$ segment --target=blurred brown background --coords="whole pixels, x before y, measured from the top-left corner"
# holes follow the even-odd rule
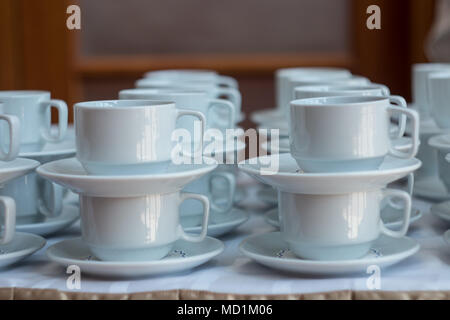
[[[372,81],[387,84],[393,93],[402,95],[410,100],[410,68],[413,63],[426,61],[424,43],[433,19],[434,1],[422,0],[221,0],[146,0],[1,0],[0,5],[0,34],[0,89],[42,89],[51,91],[53,97],[66,100],[71,106],[75,101],[116,98],[119,90],[132,87],[135,80],[148,70],[174,68],[209,68],[237,78],[243,97],[243,109],[247,114],[253,110],[274,107],[274,92],[273,73],[276,68],[295,66],[334,66],[348,68],[354,73],[369,77]],[[75,3],[81,7],[82,30],[67,30],[66,25],[66,7]],[[381,30],[366,29],[367,7],[375,3],[381,7]]]

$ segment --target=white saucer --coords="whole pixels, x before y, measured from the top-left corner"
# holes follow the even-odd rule
[[[448,222],[450,222],[450,201],[446,201],[432,205],[430,212],[437,217]]]
[[[404,151],[410,149],[412,146],[412,142],[411,138],[406,137],[402,137],[392,141],[394,148],[400,151]],[[278,149],[278,153],[289,153],[290,151],[289,138],[287,137],[281,137],[279,140]],[[261,147],[266,153],[273,153],[272,150],[272,144],[270,140],[265,142],[261,143]]]
[[[12,241],[5,245],[0,245],[0,268],[4,268],[26,258],[45,246],[46,240],[40,236],[31,234],[25,233],[16,232]]]
[[[136,277],[153,276],[170,273],[185,271],[205,263],[222,252],[224,248],[223,243],[219,240],[207,236],[202,242],[194,243],[180,240],[175,243],[174,250],[166,257],[160,260],[154,261],[124,262],[104,261],[100,261],[93,257],[88,248],[79,238],[64,240],[49,247],[47,251],[47,256],[53,261],[64,266],[73,265],[79,266],[83,273],[95,275],[102,277]]]
[[[266,204],[271,205],[276,205],[278,202],[278,196],[277,192],[274,188],[265,185],[264,187],[257,191],[257,199],[262,201]]]
[[[388,184],[405,176],[419,168],[421,164],[420,160],[416,159],[400,159],[388,156],[381,165],[379,169],[374,170],[330,173],[305,173],[300,170],[296,162],[289,153],[273,155],[250,159],[239,163],[239,168],[264,183],[285,192],[307,194],[327,194],[353,192],[358,191],[376,188],[384,188]],[[267,167],[267,163],[279,164],[278,170]]]
[[[449,246],[450,244],[450,230],[447,230],[444,234],[443,236],[445,241]]]
[[[162,193],[173,192],[180,189],[190,182],[211,171],[217,167],[217,163],[212,165],[202,164],[184,164],[176,165],[171,163],[162,173],[135,175],[120,175],[116,176],[94,175],[89,175],[76,158],[68,158],[47,163],[39,167],[36,171],[38,174],[75,192],[98,197],[120,197],[146,195],[153,193]]]
[[[20,224],[16,224],[16,231],[26,232],[39,235],[44,236],[60,231],[68,227],[72,224],[79,219],[79,209],[77,206],[69,204],[64,204],[61,214],[57,217],[45,218],[41,221],[34,223]]]
[[[22,176],[39,166],[39,162],[34,160],[22,158],[17,158],[13,160],[6,162],[0,161],[0,183],[4,183],[15,178]]]
[[[257,124],[269,123],[271,122],[278,121],[276,122],[285,120],[285,116],[279,109],[275,108],[272,108],[268,109],[264,109],[253,112],[250,117],[251,121]]]
[[[18,155],[21,157],[30,158],[51,157],[56,158],[64,156],[68,157],[76,154],[75,138],[72,136],[68,136],[63,141],[56,143],[47,142],[42,148],[41,150],[33,152],[22,152]]]
[[[323,261],[305,260],[298,258],[292,254],[288,248],[287,244],[283,241],[279,232],[270,233],[255,235],[251,236],[243,241],[240,246],[241,252],[246,256],[265,266],[282,271],[306,274],[323,275],[327,276],[351,273],[366,273],[368,266],[373,265],[384,267],[397,263],[406,258],[416,253],[420,247],[416,240],[406,237],[394,238],[383,235],[376,240],[370,252],[365,256],[359,259],[332,261]]]
[[[423,179],[415,179],[413,193],[416,196],[435,201],[444,201],[450,199],[450,194],[448,193],[446,188],[442,181],[437,177],[431,177]]]
[[[402,219],[403,211],[387,206],[381,211],[381,215],[382,219],[387,227],[394,229],[401,227],[402,223]],[[279,229],[279,223],[278,208],[270,209],[266,214],[265,219],[267,223]],[[422,213],[416,208],[412,208],[410,219],[410,224],[416,221],[422,217]]]
[[[249,214],[242,210],[236,208],[232,208],[229,212],[223,214],[217,215],[210,219],[208,226],[208,236],[217,237],[221,236],[232,231],[244,223],[249,219]],[[184,231],[188,233],[199,234],[201,230],[201,226],[196,226],[194,227],[184,227]],[[181,216],[181,224],[184,225],[183,221],[188,217]]]

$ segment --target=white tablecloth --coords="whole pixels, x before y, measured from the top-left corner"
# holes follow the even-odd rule
[[[102,293],[131,293],[177,289],[202,290],[225,293],[262,294],[282,294],[324,292],[342,290],[368,290],[366,282],[369,275],[348,276],[337,278],[321,278],[284,274],[259,265],[245,257],[239,252],[238,245],[247,235],[275,230],[264,221],[264,210],[257,207],[256,186],[248,187],[249,194],[246,200],[251,216],[248,222],[241,226],[234,232],[223,237],[226,248],[222,254],[206,264],[184,273],[134,280],[117,280],[99,279],[81,274],[81,290],[71,290],[66,287],[67,276],[63,267],[47,260],[44,249],[12,268],[0,271],[0,288],[11,287],[33,288]],[[381,290],[415,291],[420,290],[450,290],[450,247],[444,242],[442,235],[450,226],[429,213],[429,203],[415,199],[414,205],[424,213],[422,219],[416,222],[408,234],[419,241],[421,248],[416,255],[396,265],[381,270]],[[64,232],[64,236],[56,236],[49,239],[47,247],[62,239],[79,236],[79,225],[77,224]]]

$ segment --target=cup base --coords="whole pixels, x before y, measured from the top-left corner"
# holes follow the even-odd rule
[[[129,248],[115,248],[113,249],[109,248],[90,245],[88,243],[88,246],[93,255],[99,259],[105,261],[146,261],[159,260],[167,256],[172,249],[173,244],[151,247],[137,249]]]
[[[305,172],[317,173],[338,172],[349,172],[358,171],[375,170],[379,168],[383,161],[385,157],[383,156],[381,157],[377,157],[366,159],[348,160],[332,161],[326,160],[296,159],[298,166]]]
[[[289,242],[289,247],[295,255],[302,259],[315,260],[328,260],[326,261],[342,260],[357,259],[362,257],[368,253],[370,249],[372,242],[367,242],[353,245],[331,246],[313,246],[310,244],[302,244]]]
[[[86,162],[81,162],[86,171],[90,174],[97,175],[132,175],[145,174],[162,173],[167,170],[167,169],[171,163],[170,159],[169,161],[164,161],[152,163],[142,163],[117,165],[111,164],[102,163]]]

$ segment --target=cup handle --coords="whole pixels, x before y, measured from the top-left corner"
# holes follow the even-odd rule
[[[388,107],[388,111],[392,113],[395,112],[401,113],[405,115],[411,119],[411,126],[412,130],[411,134],[412,140],[412,146],[410,150],[405,152],[396,150],[392,145],[392,142],[388,152],[393,156],[404,159],[408,159],[412,158],[417,154],[419,143],[419,117],[418,113],[414,110],[403,107],[399,107],[391,105]]]
[[[235,193],[236,181],[234,175],[228,172],[214,172],[216,173],[212,173],[209,179],[209,187],[211,191],[213,188],[212,180],[216,177],[224,178],[227,182],[229,189],[228,187],[227,205],[223,207],[221,207],[215,204],[212,200],[210,204],[212,210],[213,210],[220,213],[225,213],[229,211],[232,207]]]
[[[55,217],[60,215],[62,211],[62,200],[64,196],[65,188],[55,183],[45,180],[44,179],[44,183],[49,183],[51,190],[51,198],[52,200],[51,205],[49,210],[42,199],[39,202],[39,211],[43,214],[48,217]]]
[[[177,109],[177,114],[176,119],[180,118],[180,117],[188,115],[196,117],[200,120],[202,125],[201,127],[200,144],[200,148],[197,149],[199,150],[194,150],[194,154],[200,153],[200,156],[202,156],[203,152],[204,137],[206,125],[206,119],[203,113],[196,111],[184,109]],[[190,153],[187,155],[192,156]]]
[[[235,105],[229,101],[221,99],[211,99],[209,103],[208,110],[208,114],[213,108],[220,107],[218,108],[228,109],[228,121],[225,127],[225,129],[230,128],[234,128],[235,118],[236,120],[235,109]],[[209,124],[212,125],[214,124]]]
[[[66,134],[68,123],[68,109],[67,105],[63,100],[53,99],[48,101],[43,102],[42,105],[45,107],[44,112],[50,112],[51,108],[54,107],[58,110],[58,135],[56,136],[51,133],[51,123],[48,126],[42,133],[44,139],[50,142],[57,142],[63,140]]]
[[[401,190],[391,189],[385,189],[381,192],[383,193],[383,198],[390,197],[390,198],[394,197],[402,199],[404,201],[403,212],[403,222],[402,226],[399,231],[395,231],[388,228],[384,225],[383,221],[380,220],[380,229],[382,233],[389,236],[398,238],[403,236],[407,233],[409,226],[410,217],[411,211],[411,199],[410,195],[406,192]]]
[[[406,126],[406,116],[405,114],[401,114],[399,118],[398,132],[395,132],[395,134],[390,136],[392,137],[390,138],[399,138],[403,136],[405,132]],[[396,95],[386,95],[386,97],[391,101],[389,102],[394,103],[399,107],[407,108],[407,104],[405,99],[403,97]]]
[[[6,244],[12,240],[14,236],[15,232],[16,212],[16,207],[15,202],[12,198],[4,196],[0,196],[0,205],[3,209],[4,221],[3,235],[0,238],[0,245]]]
[[[414,175],[413,173],[409,173],[407,177],[407,192],[412,198],[412,194],[414,185]],[[395,209],[399,210],[403,209],[403,206],[397,204],[389,198],[388,201],[388,205]]]
[[[235,108],[235,115],[237,116],[240,113],[241,109],[242,98],[240,92],[235,88],[227,88],[219,87],[216,92],[216,98],[225,97],[232,103],[234,104]],[[236,116],[235,118],[236,121]]]
[[[238,87],[238,82],[233,78],[229,76],[220,75],[218,78],[219,80],[217,83],[218,85],[237,89]]]
[[[210,207],[210,203],[208,197],[199,194],[191,193],[186,193],[182,192],[180,196],[180,200],[179,204],[188,199],[194,199],[198,200],[203,203],[203,212],[202,227],[201,231],[199,235],[190,235],[186,233],[180,225],[181,238],[187,241],[194,242],[200,242],[206,237],[207,233],[209,217]]]
[[[18,156],[20,149],[20,121],[18,117],[11,115],[0,115],[0,119],[4,120],[7,124],[9,129],[9,137],[10,141],[8,150],[6,153],[0,146],[0,160],[5,161],[9,161],[13,160]]]

